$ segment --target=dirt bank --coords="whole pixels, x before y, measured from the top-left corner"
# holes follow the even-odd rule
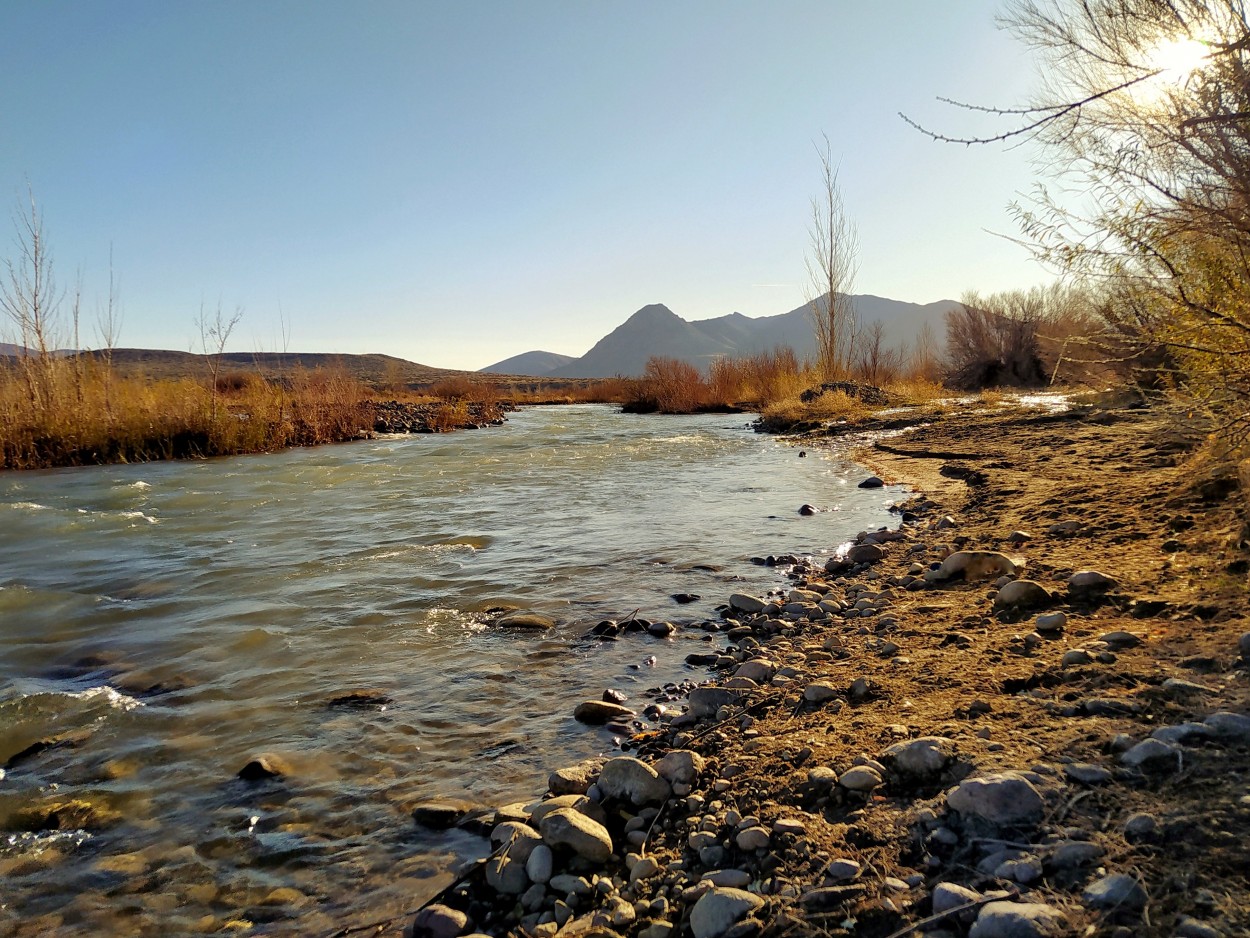
[[[533,805],[500,812],[515,821],[495,830],[503,851],[417,919],[419,936],[463,933],[718,938],[791,935],[932,936],[1202,936],[1250,934],[1250,671],[1248,667],[1246,501],[1230,475],[1207,469],[1194,453],[1200,434],[1178,430],[1172,415],[1139,409],[1083,407],[1063,413],[1009,409],[947,412],[921,428],[867,445],[859,457],[882,476],[916,486],[898,530],[862,535],[846,559],[823,569],[801,561],[790,572],[794,590],[762,599],[734,596],[707,650],[722,676],[627,744],[642,764],[623,757],[552,775],[552,793],[570,793],[556,824]],[[823,433],[803,445],[848,445]]]

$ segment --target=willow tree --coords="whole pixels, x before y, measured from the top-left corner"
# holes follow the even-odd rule
[[[822,189],[811,201],[810,245],[807,266],[809,276],[808,303],[813,323],[817,369],[825,381],[845,380],[850,374],[859,328],[857,317],[850,295],[858,267],[858,238],[856,228],[846,212],[838,181],[838,169],[832,159],[829,141],[826,135],[823,150],[819,150],[822,173]]]
[[[1028,106],[1012,109],[973,107],[1008,122],[1001,134],[964,138],[932,133],[934,138],[967,144],[1029,138],[1039,144],[1061,189],[1082,194],[1078,208],[1071,194],[1058,199],[1042,184],[1031,201],[1013,207],[1020,223],[1043,259],[1076,276],[1108,287],[1107,326],[1117,340],[1127,339],[1151,362],[1152,374],[1169,374],[1177,385],[1207,403],[1237,439],[1250,434],[1250,26],[1241,0],[1021,0],[1010,5],[1002,23],[1040,57],[1047,79]]]

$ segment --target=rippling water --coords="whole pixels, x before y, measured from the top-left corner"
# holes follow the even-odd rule
[[[482,846],[463,833],[436,834],[416,828],[407,813],[413,803],[443,795],[491,803],[534,797],[550,768],[612,747],[611,735],[573,722],[572,707],[612,685],[628,693],[700,675],[682,664],[706,634],[697,628],[733,590],[761,592],[781,584],[777,571],[750,563],[753,556],[784,552],[826,554],[859,530],[888,523],[886,508],[899,491],[855,489],[864,472],[828,454],[801,459],[794,448],[747,430],[745,416],[635,417],[594,406],[526,409],[500,428],[441,436],[414,436],[232,459],[0,475],[0,763],[43,739],[64,744],[20,759],[0,779],[0,824],[34,803],[80,798],[121,815],[102,830],[0,836],[0,932],[160,935],[212,932],[235,920],[250,921],[258,934],[316,933],[401,912],[434,892],[433,875]],[[594,622],[633,612],[690,626],[668,640],[632,636],[610,644],[579,639]],[[560,623],[549,635],[502,633],[483,612],[502,603],[542,611]],[[278,753],[295,769],[288,783],[253,786],[234,778],[239,768],[258,752]],[[327,699],[366,687],[392,698],[381,712],[329,709]],[[811,518],[796,514],[805,501],[831,510]],[[681,607],[669,597],[677,591],[703,598]]]

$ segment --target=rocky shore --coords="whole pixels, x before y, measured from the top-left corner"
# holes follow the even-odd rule
[[[392,400],[371,402],[366,405],[370,411],[367,416],[375,433],[428,433],[467,429],[478,429],[493,425],[501,425],[505,419],[505,414],[516,409],[513,405],[503,402],[430,403],[426,404],[406,403]]]
[[[472,823],[489,836],[492,852],[402,926],[416,938],[487,935],[737,938],[792,935],[958,938],[1038,938],[1063,935],[1204,937],[1250,934],[1250,635],[1246,635],[1247,501],[1226,469],[1208,467],[1193,454],[1196,440],[1163,414],[1086,406],[1063,414],[1010,411],[954,413],[859,454],[880,476],[914,484],[921,493],[899,509],[899,527],[864,533],[825,566],[799,557],[785,569],[789,582],[768,597],[733,595],[707,629],[708,650],[689,658],[699,686],[654,688],[641,703],[610,692],[579,707],[580,720],[628,727],[621,754],[554,769],[543,797],[485,813],[417,811],[419,824]],[[840,442],[823,432],[803,445]]]

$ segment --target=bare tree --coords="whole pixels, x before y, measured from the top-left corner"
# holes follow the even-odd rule
[[[811,200],[810,246],[807,267],[810,282],[808,297],[817,349],[817,369],[825,381],[845,380],[852,364],[858,330],[857,316],[849,293],[853,286],[858,264],[858,238],[856,228],[846,212],[838,181],[838,169],[832,159],[830,143],[826,134],[823,150],[818,148],[822,172],[821,192]]]
[[[1084,193],[1088,207],[1073,211],[1043,187],[1029,203],[1015,207],[1019,222],[1043,259],[1081,279],[1120,294],[1107,308],[1115,315],[1108,328],[1116,342],[1132,340],[1151,373],[1163,365],[1174,369],[1172,379],[1225,418],[1225,427],[1250,437],[1250,233],[1250,20],[1242,0],[1015,0],[1003,22],[1041,57],[1048,79],[1029,106],[1018,108],[971,108],[1007,120],[1007,130],[982,137],[930,134],[951,142],[982,143],[1019,137],[1038,142],[1065,188]]]
[[[884,325],[878,319],[862,334],[855,360],[855,372],[857,377],[871,385],[879,386],[896,380],[906,357],[905,348],[887,346],[885,342]]]
[[[20,349],[20,365],[30,405],[37,411],[49,406],[54,391],[53,355],[59,336],[59,318],[63,295],[56,285],[53,262],[44,231],[42,219],[32,191],[28,190],[28,207],[23,206],[14,212],[16,259],[6,259],[4,278],[0,285],[0,309],[13,327]]]
[[[109,263],[109,282],[108,293],[103,305],[97,305],[96,330],[103,366],[103,386],[106,418],[111,425],[114,418],[112,395],[113,363],[113,354],[119,341],[123,318],[120,302],[119,287],[115,275],[112,246],[110,244]]]
[[[242,318],[242,310],[237,308],[230,318],[225,317],[219,302],[211,318],[202,303],[195,324],[198,329],[201,349],[204,356],[210,384],[211,422],[215,426],[217,422],[220,392],[219,379],[223,360],[224,350],[235,327]]]

